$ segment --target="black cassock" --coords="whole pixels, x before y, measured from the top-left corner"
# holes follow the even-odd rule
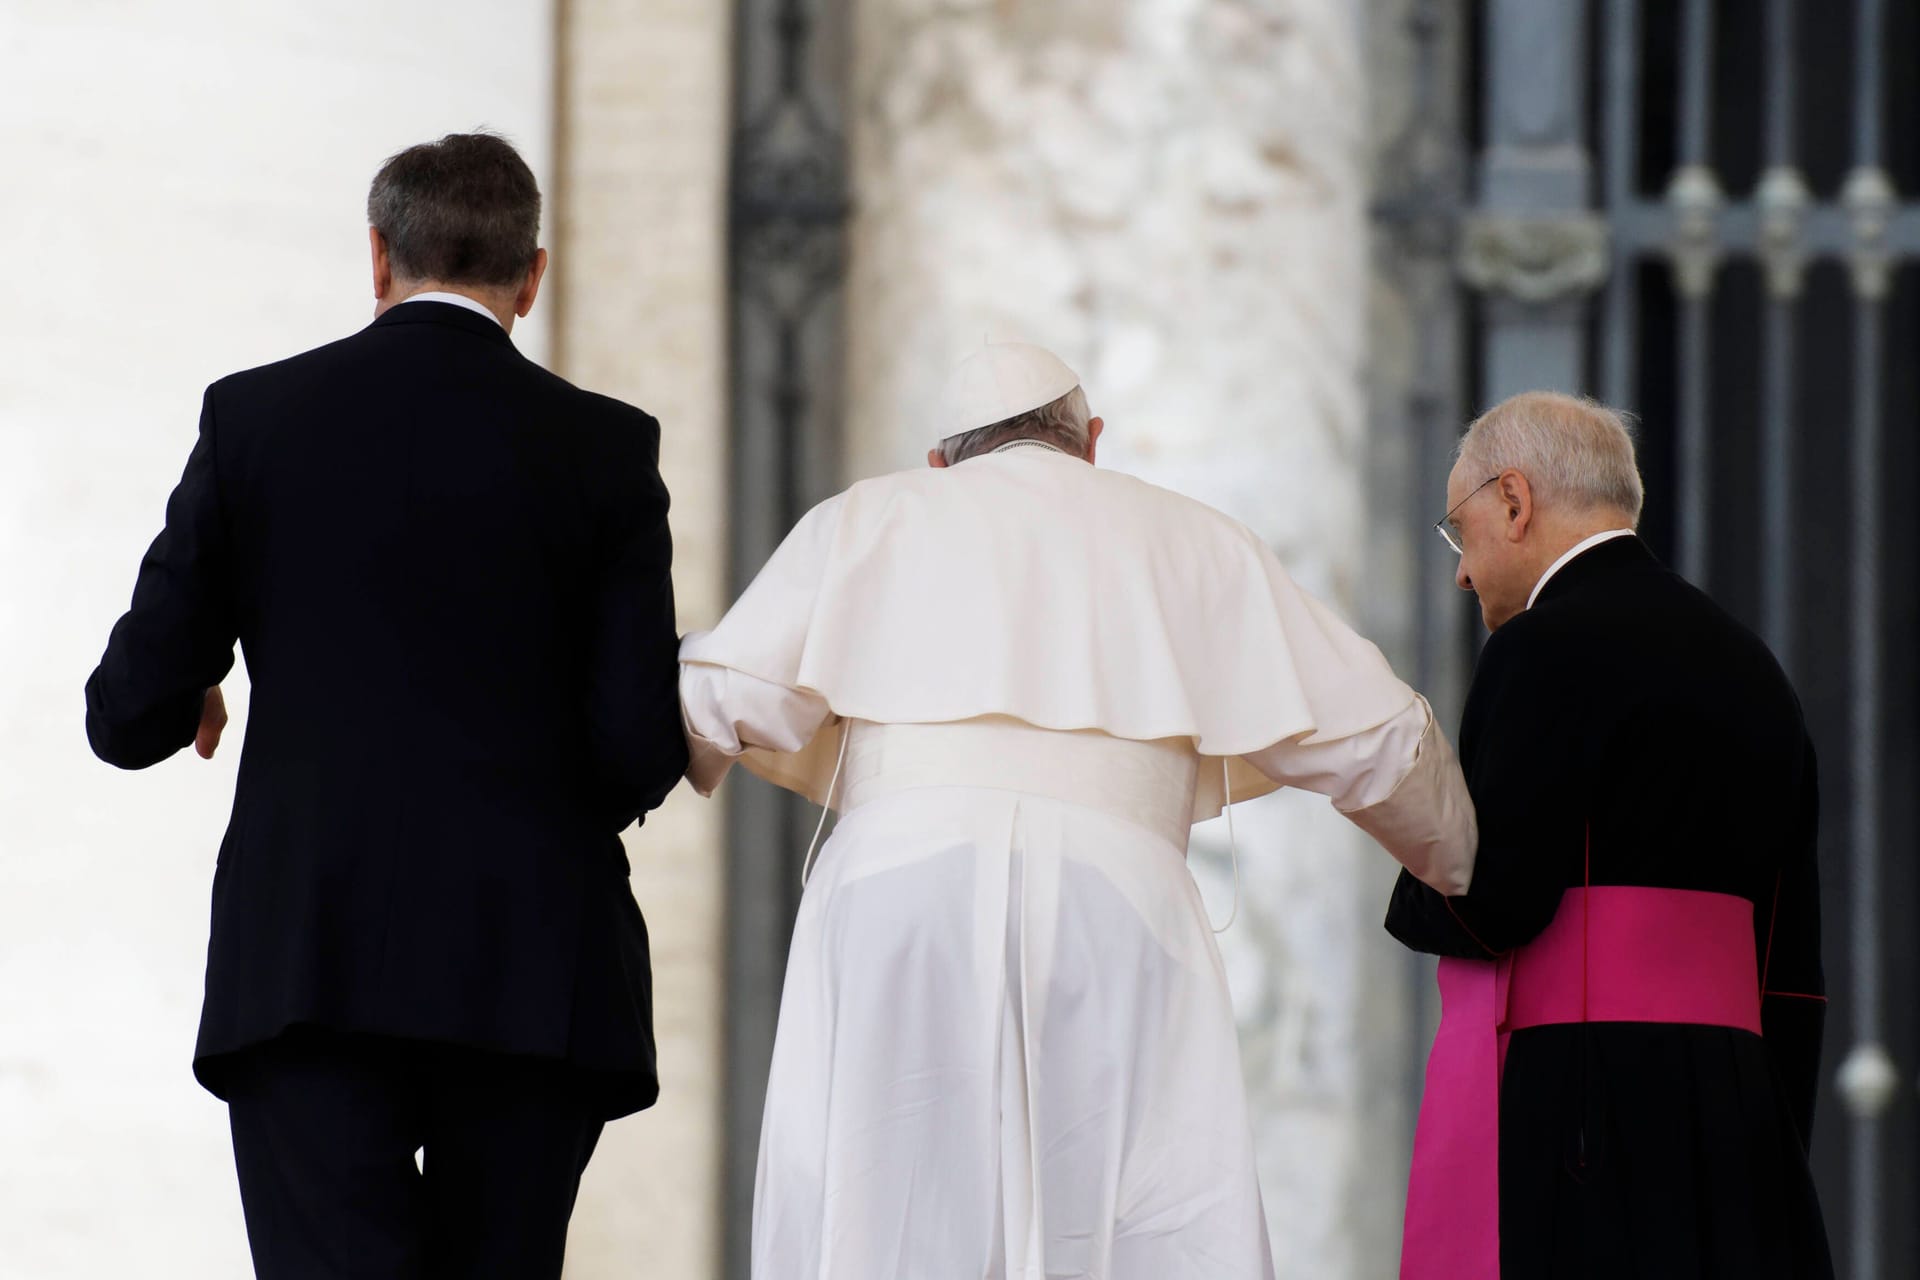
[[[1624,1022],[1534,1027],[1513,1032],[1501,1085],[1499,1129],[1501,1278],[1828,1277],[1833,1273],[1807,1161],[1824,1013],[1815,840],[1817,805],[1815,758],[1796,696],[1765,645],[1695,588],[1659,564],[1638,538],[1620,537],[1585,551],[1551,577],[1532,608],[1501,627],[1485,645],[1463,715],[1459,753],[1479,815],[1480,845],[1470,893],[1450,900],[1403,873],[1393,895],[1386,928],[1410,949],[1479,960],[1531,941],[1551,922],[1566,891],[1584,882],[1735,894],[1754,903],[1756,957],[1764,974],[1763,1037],[1728,1027]]]

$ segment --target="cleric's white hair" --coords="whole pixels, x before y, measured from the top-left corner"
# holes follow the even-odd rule
[[[988,452],[1016,439],[1035,439],[1052,445],[1083,458],[1088,448],[1089,407],[1082,387],[1076,387],[1052,402],[1002,421],[947,437],[938,444],[948,465]]]
[[[1579,511],[1618,509],[1637,527],[1644,500],[1643,483],[1637,466],[1633,428],[1625,415],[1591,399],[1554,392],[1532,391],[1512,396],[1481,415],[1462,437],[1455,456],[1471,466],[1471,482],[1513,469],[1525,476],[1542,504]]]

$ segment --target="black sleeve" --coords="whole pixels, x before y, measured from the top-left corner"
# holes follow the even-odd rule
[[[1531,941],[1552,921],[1568,883],[1568,856],[1578,856],[1583,826],[1583,759],[1579,733],[1580,663],[1556,657],[1549,637],[1516,621],[1491,637],[1482,654],[1461,726],[1461,755],[1478,822],[1479,840],[1469,892],[1451,899],[1403,874],[1393,896],[1386,924],[1390,933],[1413,950],[1482,959]]]
[[[678,639],[671,574],[672,548],[668,519],[669,496],[658,468],[660,429],[656,420],[643,415],[630,448],[623,449],[606,522],[608,544],[592,613],[591,666],[589,721],[601,796],[610,819],[619,830],[658,806],[685,772],[688,757],[678,694]]]
[[[1763,1035],[1774,1069],[1805,1146],[1810,1147],[1815,1100],[1817,1093],[1826,1003],[1821,948],[1817,844],[1818,813],[1817,770],[1811,741],[1806,744],[1794,842],[1779,877],[1778,889],[1770,909],[1756,913],[1756,945],[1763,969]]]
[[[204,399],[198,439],[168,503],[165,524],[141,563],[130,607],[113,628],[105,654],[86,684],[86,729],[92,749],[104,762],[136,770],[160,762],[194,740],[206,691],[221,682],[233,666],[236,631],[229,537],[221,502],[216,459],[214,393],[210,387]]]
[[[1394,888],[1385,924],[1390,934],[1412,950],[1443,956],[1471,959],[1487,959],[1497,954],[1472,935],[1452,910],[1451,900],[1402,869]]]

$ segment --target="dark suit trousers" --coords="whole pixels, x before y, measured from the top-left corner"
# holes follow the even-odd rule
[[[245,1053],[229,1103],[237,1167],[253,1260],[260,1280],[480,1280],[557,1280],[561,1273],[567,1228],[580,1179],[603,1127],[602,1114],[577,1070],[562,1063],[510,1057],[466,1049],[300,1028]]]

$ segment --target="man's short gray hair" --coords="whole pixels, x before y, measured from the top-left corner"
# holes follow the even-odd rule
[[[490,287],[516,285],[526,278],[536,259],[541,198],[533,173],[511,144],[496,134],[450,134],[436,141],[413,146],[387,159],[372,182],[367,203],[368,221],[386,241],[394,274],[401,279]]]
[[[1525,476],[1541,503],[1581,511],[1618,509],[1637,527],[1644,500],[1643,483],[1637,466],[1633,428],[1625,415],[1592,399],[1553,392],[1534,391],[1515,395],[1482,414],[1463,435],[1456,455],[1471,466],[1474,481],[1513,469]]]
[[[1031,439],[1050,444],[1078,457],[1084,457],[1088,448],[1089,406],[1082,388],[1077,386],[1058,399],[1014,417],[945,438],[939,444],[942,455],[949,465],[989,452],[1012,440]]]

